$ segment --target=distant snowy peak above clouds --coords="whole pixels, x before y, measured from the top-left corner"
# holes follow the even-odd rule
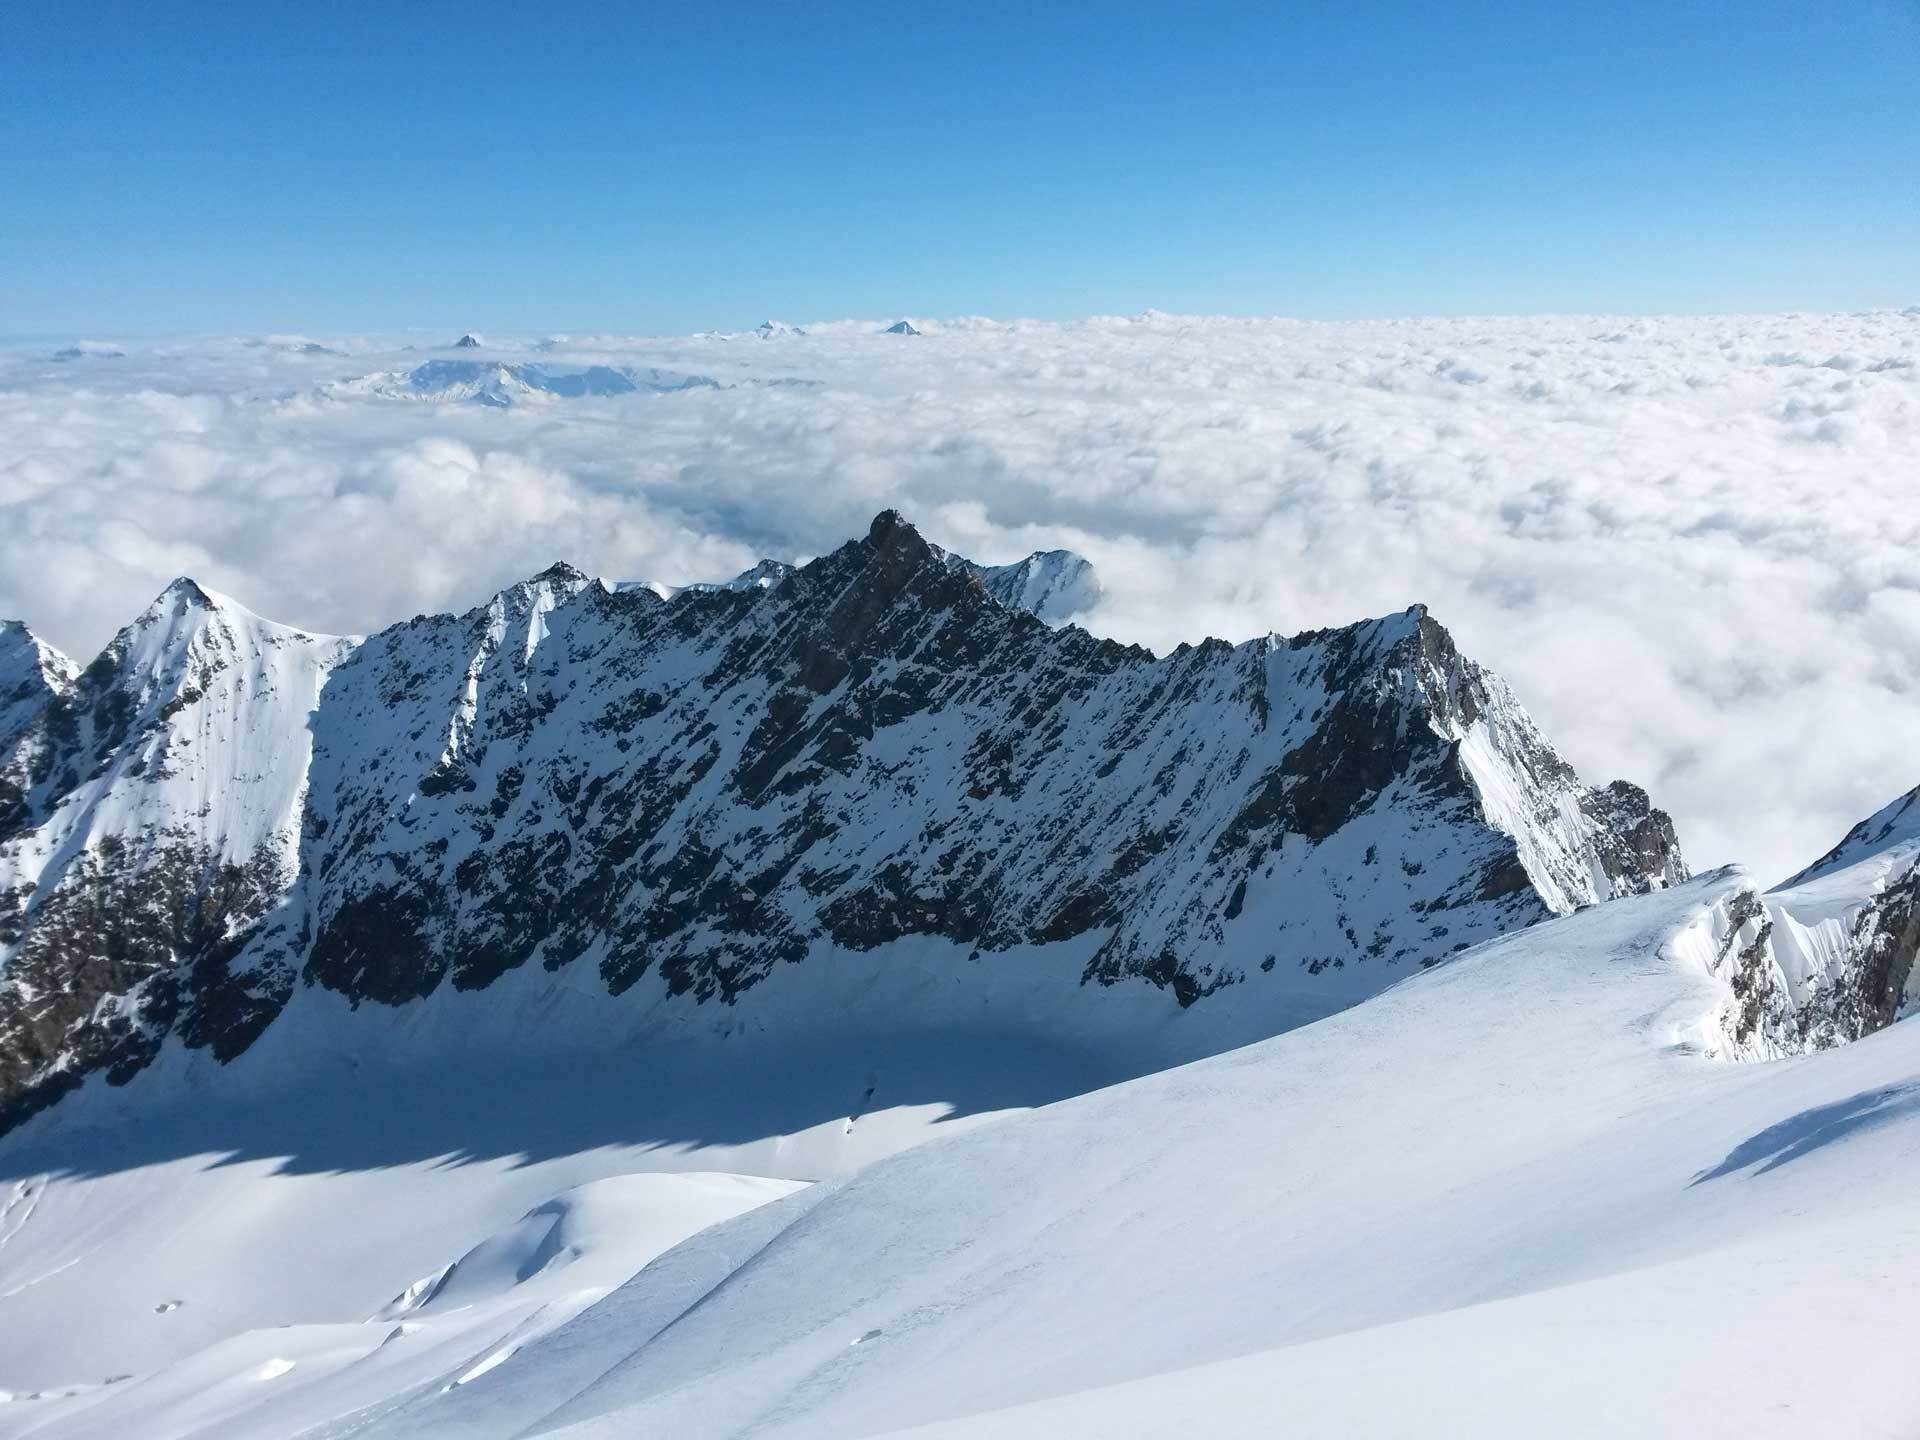
[[[951,569],[977,576],[992,597],[1010,608],[1028,611],[1051,623],[1059,623],[1092,610],[1102,596],[1101,584],[1091,562],[1071,550],[1039,551],[1016,562],[989,567],[933,547]]]
[[[921,332],[910,321],[903,319],[887,327],[883,333],[891,335],[910,336],[919,336]]]
[[[31,722],[6,759],[20,797],[0,823],[0,1117],[37,1111],[96,1071],[130,1079],[170,1045],[238,1057],[289,1007],[330,992],[355,1004],[406,1005],[491,986],[511,971],[655,1014],[715,1003],[778,1030],[812,975],[916,973],[936,1012],[876,1013],[874,1023],[948,1024],[1038,985],[1066,1030],[1136,1026],[1131,1052],[1216,1050],[1344,1008],[1484,937],[1687,875],[1670,822],[1632,785],[1585,788],[1497,678],[1467,660],[1422,608],[1339,629],[1183,647],[1164,657],[1042,622],[1024,603],[1071,604],[1091,575],[1066,551],[983,568],[938,549],[889,511],[861,538],[799,568],[774,563],[664,601],[657,590],[613,590],[559,564],[460,616],[419,617],[355,643],[276,627],[186,581],[173,586]],[[1188,1008],[1203,1018],[1169,1034],[1165,1018]]]
[[[807,332],[802,328],[770,319],[757,326],[753,333],[762,339],[770,339],[790,337],[804,337]]]
[[[126,351],[117,345],[109,343],[92,341],[81,341],[52,352],[50,359],[61,362],[70,362],[91,359],[120,359],[126,357]]]
[[[473,349],[482,348],[485,342],[476,334],[472,332],[465,332],[455,341],[450,348],[463,349]]]
[[[334,398],[366,396],[447,403],[471,403],[494,408],[508,408],[523,402],[653,393],[660,394],[719,386],[709,377],[653,368],[597,365],[580,366],[439,359],[428,361],[409,371],[382,372],[323,387],[322,393]]]
[[[729,580],[716,582],[693,582],[678,586],[656,581],[613,581],[608,588],[618,593],[644,592],[652,594],[664,601],[670,601],[680,596],[721,591],[737,592],[770,589],[786,580],[794,572],[795,566],[777,560],[763,559],[747,570]]]

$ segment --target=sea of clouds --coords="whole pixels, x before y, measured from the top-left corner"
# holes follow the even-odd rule
[[[364,632],[423,611],[464,608],[558,558],[603,576],[676,582],[729,576],[763,555],[804,559],[862,533],[876,510],[897,506],[932,539],[988,563],[1059,545],[1093,558],[1107,590],[1088,627],[1151,645],[1334,625],[1426,601],[1467,653],[1505,674],[1563,753],[1591,780],[1631,777],[1673,812],[1695,868],[1741,859],[1770,881],[1814,858],[1856,820],[1920,780],[1920,312],[1676,319],[1451,319],[1339,324],[1148,315],[1065,324],[923,323],[921,337],[881,336],[879,322],[840,322],[782,336],[538,337],[452,352],[445,336],[128,343],[107,336],[0,350],[0,609],[84,661],[174,575],[186,573],[272,617],[321,631]],[[598,399],[533,398],[506,410],[381,395],[361,377],[451,357],[650,366],[717,379],[719,387]]]

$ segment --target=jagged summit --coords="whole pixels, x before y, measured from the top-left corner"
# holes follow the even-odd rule
[[[784,337],[803,337],[807,333],[804,329],[774,320],[768,319],[756,328],[754,332],[760,339],[770,339]]]
[[[483,348],[484,342],[479,336],[472,332],[465,332],[455,341],[450,348],[463,349]]]

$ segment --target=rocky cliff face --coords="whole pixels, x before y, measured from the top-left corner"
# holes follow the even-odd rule
[[[673,1006],[734,1006],[778,968],[924,938],[962,991],[978,956],[1073,957],[1089,1008],[1119,989],[1167,1008],[1230,1007],[1271,1032],[1331,1011],[1499,930],[1685,877],[1671,825],[1634,786],[1582,787],[1498,680],[1466,659],[1424,610],[1286,638],[1185,646],[1164,657],[1041,622],[886,512],[863,539],[761,586],[615,591],[559,565],[462,616],[423,617],[357,642],[280,628],[181,581],[38,714],[11,752],[34,776],[0,836],[0,1124],[15,1123],[97,1071],[125,1081],[170,1043],[240,1055],[302,990],[336,991],[356,1004],[403,1006],[534,966],[617,997],[643,982]]]
[[[1869,1035],[1911,1012],[1920,999],[1920,978],[1914,970],[1920,951],[1920,790],[1916,788],[1860,823],[1827,855],[1770,892],[1751,888],[1736,895],[1719,923],[1713,969],[1730,987],[1719,1021],[1728,1051],[1741,1058],[1766,1059],[1827,1048]]]

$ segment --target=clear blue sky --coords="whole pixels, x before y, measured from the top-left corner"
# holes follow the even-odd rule
[[[842,315],[1067,315],[1159,309],[1340,317],[1413,313],[1782,309],[1920,304],[1920,0],[1618,0],[1614,3],[1053,4],[522,4],[23,4],[0,21],[0,333],[134,335],[164,331],[441,327],[683,329]]]

